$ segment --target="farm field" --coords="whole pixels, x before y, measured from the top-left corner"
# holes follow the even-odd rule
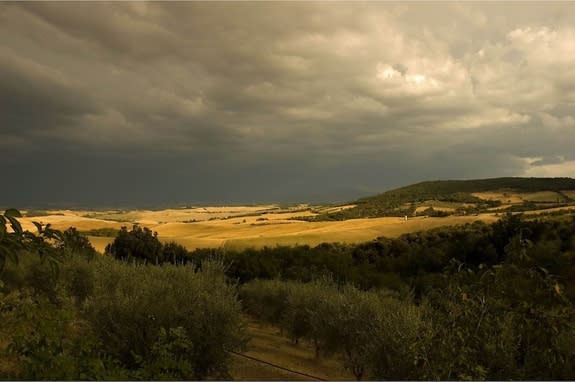
[[[42,211],[22,219],[23,228],[34,231],[33,221],[51,224],[53,228],[64,230],[72,226],[86,233],[94,247],[100,252],[114,239],[110,236],[92,235],[89,231],[109,228],[116,229],[137,224],[157,232],[160,240],[164,242],[175,241],[190,250],[198,248],[216,248],[241,249],[253,247],[306,244],[312,246],[325,242],[360,243],[382,236],[395,237],[405,233],[421,231],[442,226],[464,224],[478,220],[488,223],[495,221],[504,208],[521,205],[525,202],[544,203],[545,211],[524,211],[528,214],[536,214],[547,211],[552,212],[570,206],[554,204],[561,203],[573,204],[567,198],[573,197],[575,191],[567,190],[559,192],[551,191],[523,192],[502,189],[485,192],[477,192],[470,194],[485,200],[499,200],[502,204],[498,207],[493,207],[477,213],[463,215],[456,213],[457,209],[473,207],[474,203],[432,200],[416,203],[415,212],[418,216],[410,216],[407,221],[402,217],[363,217],[344,220],[306,221],[320,215],[353,209],[357,205],[312,205],[302,204],[287,206],[272,204],[241,206],[192,206],[159,210],[105,210],[99,211],[75,210],[54,210]],[[447,217],[422,216],[428,207],[450,213]]]
[[[503,191],[481,192],[472,193],[471,195],[487,200],[499,200],[504,205],[520,204],[525,201],[532,202],[554,203],[561,202],[566,202],[565,198],[562,194],[570,198],[571,198],[575,195],[575,191],[571,190],[561,191],[561,193],[552,191],[527,192],[523,193],[501,190]]]
[[[97,213],[92,212],[90,217],[86,217],[85,211],[49,211],[50,215],[22,218],[23,228],[34,231],[33,221],[51,224],[53,228],[64,230],[72,226],[81,231],[87,231],[108,228],[118,229],[136,223],[157,232],[160,240],[164,242],[174,241],[191,250],[198,248],[216,248],[221,247],[239,249],[250,247],[305,244],[313,246],[326,242],[358,243],[371,240],[380,236],[395,237],[405,233],[419,231],[442,226],[462,224],[479,220],[487,222],[495,221],[497,217],[490,213],[470,216],[428,217],[421,216],[412,218],[406,221],[400,217],[367,218],[325,222],[310,222],[290,219],[297,217],[315,215],[310,209],[281,209],[277,206],[266,205],[258,207],[207,207],[204,212],[183,210],[147,211],[130,211],[119,213],[108,211]],[[93,245],[99,252],[103,252],[107,244],[113,241],[113,237],[88,236]],[[187,222],[190,216],[201,216],[202,220]],[[110,218],[119,216],[125,221],[120,222]]]

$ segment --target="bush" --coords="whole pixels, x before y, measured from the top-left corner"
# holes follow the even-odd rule
[[[25,283],[33,289],[36,294],[41,294],[49,297],[52,302],[56,302],[57,294],[56,290],[59,283],[59,278],[55,277],[51,267],[49,267],[47,263],[37,260],[27,267],[25,275]]]
[[[0,215],[0,276],[1,276],[7,262],[18,265],[21,255],[26,254],[30,254],[37,255],[43,262],[45,261],[52,269],[55,274],[57,270],[58,260],[58,252],[52,243],[60,244],[63,240],[62,232],[51,229],[49,224],[45,226],[33,221],[38,230],[38,234],[34,234],[23,230],[21,225],[17,218],[21,217],[20,211],[13,209],[9,209]],[[8,233],[8,223],[12,231]]]
[[[12,367],[3,367],[0,375],[2,379],[45,380],[75,380],[124,379],[129,378],[128,374],[111,358],[102,354],[99,341],[64,296],[60,296],[61,304],[53,305],[46,297],[33,294],[29,289],[22,289],[1,297],[0,313],[3,334],[11,336],[7,350],[2,355],[3,361]]]
[[[190,380],[194,378],[194,368],[190,358],[194,346],[184,328],[178,327],[168,329],[160,328],[158,339],[151,350],[150,359],[144,362],[142,368],[138,373],[141,378],[149,380],[155,379],[166,380]]]
[[[368,360],[370,373],[373,378],[383,380],[406,380],[429,379],[426,369],[426,355],[429,350],[429,339],[432,332],[429,323],[423,319],[420,308],[415,305],[393,299],[388,299],[381,302],[380,311],[379,324],[371,340],[373,342],[369,350]]]
[[[91,263],[81,258],[73,257],[66,260],[62,265],[62,279],[67,292],[75,299],[78,306],[80,306],[85,302],[88,297],[93,296],[95,280],[94,268]]]
[[[87,237],[83,234],[78,231],[74,227],[70,227],[70,228],[62,232],[62,237],[63,239],[59,245],[59,249],[65,254],[71,256],[81,256],[87,259],[93,259],[97,254],[97,252],[91,244]]]
[[[424,301],[427,321],[432,323],[434,333],[428,354],[429,378],[438,379],[571,379],[575,370],[575,356],[569,348],[575,345],[575,334],[571,325],[575,312],[569,302],[565,301],[555,278],[535,268],[519,267],[513,264],[505,264],[496,268],[473,272],[466,270],[449,275],[450,281],[445,288],[431,292]]]
[[[104,258],[96,263],[96,279],[94,296],[87,301],[88,316],[107,352],[120,360],[129,368],[136,369],[158,359],[153,350],[158,341],[167,341],[159,338],[162,328],[169,333],[171,329],[182,328],[190,346],[186,351],[193,373],[193,379],[203,379],[209,376],[226,377],[229,358],[228,350],[240,350],[245,341],[240,305],[236,293],[235,286],[226,282],[223,266],[219,263],[205,262],[200,272],[195,272],[194,267],[166,265],[161,266],[131,265]]]
[[[257,318],[273,324],[280,324],[287,308],[287,300],[290,288],[292,284],[288,282],[282,282],[278,280],[254,280],[240,287],[240,298],[246,310]]]

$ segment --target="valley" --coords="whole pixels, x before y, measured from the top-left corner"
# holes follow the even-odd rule
[[[378,237],[397,237],[403,234],[445,226],[459,225],[476,221],[488,223],[494,222],[505,212],[522,212],[528,215],[575,208],[575,201],[570,197],[575,194],[575,190],[540,190],[528,192],[506,188],[463,193],[456,188],[436,193],[414,188],[415,192],[393,199],[397,208],[378,214],[396,216],[373,216],[372,202],[361,204],[362,200],[345,204],[323,206],[302,204],[287,206],[273,204],[242,206],[191,206],[160,210],[65,210],[25,211],[22,223],[26,229],[34,230],[33,221],[49,224],[54,228],[63,230],[73,227],[86,234],[98,252],[103,252],[107,244],[113,241],[115,230],[137,224],[158,233],[159,239],[164,242],[174,241],[190,250],[201,248],[224,248],[231,249],[260,248],[266,246],[318,245],[324,242],[359,243],[372,240]],[[105,229],[112,229],[107,234],[92,234]],[[387,193],[394,196],[394,190]]]

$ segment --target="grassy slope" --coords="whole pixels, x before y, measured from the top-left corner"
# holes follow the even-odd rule
[[[353,203],[357,206],[348,210],[330,214],[321,214],[317,220],[341,220],[353,218],[408,214],[412,212],[407,206],[411,203],[418,203],[431,200],[460,203],[474,203],[481,211],[494,206],[473,194],[478,193],[491,192],[501,190],[508,190],[519,193],[541,193],[546,195],[543,201],[570,201],[570,193],[559,193],[563,190],[575,190],[575,179],[569,178],[522,178],[508,177],[506,178],[499,178],[472,180],[451,180],[427,181],[388,191],[374,196],[362,198]],[[552,192],[554,196],[549,196]]]

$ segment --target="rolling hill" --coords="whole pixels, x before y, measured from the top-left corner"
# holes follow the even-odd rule
[[[426,181],[388,191],[374,196],[362,198],[352,202],[356,207],[331,213],[325,213],[306,219],[318,221],[325,220],[344,220],[354,218],[413,215],[422,212],[429,216],[445,216],[453,214],[462,214],[477,213],[489,210],[500,212],[510,211],[512,212],[557,207],[574,203],[575,178],[530,178],[506,177],[500,178],[469,180],[450,180]]]

